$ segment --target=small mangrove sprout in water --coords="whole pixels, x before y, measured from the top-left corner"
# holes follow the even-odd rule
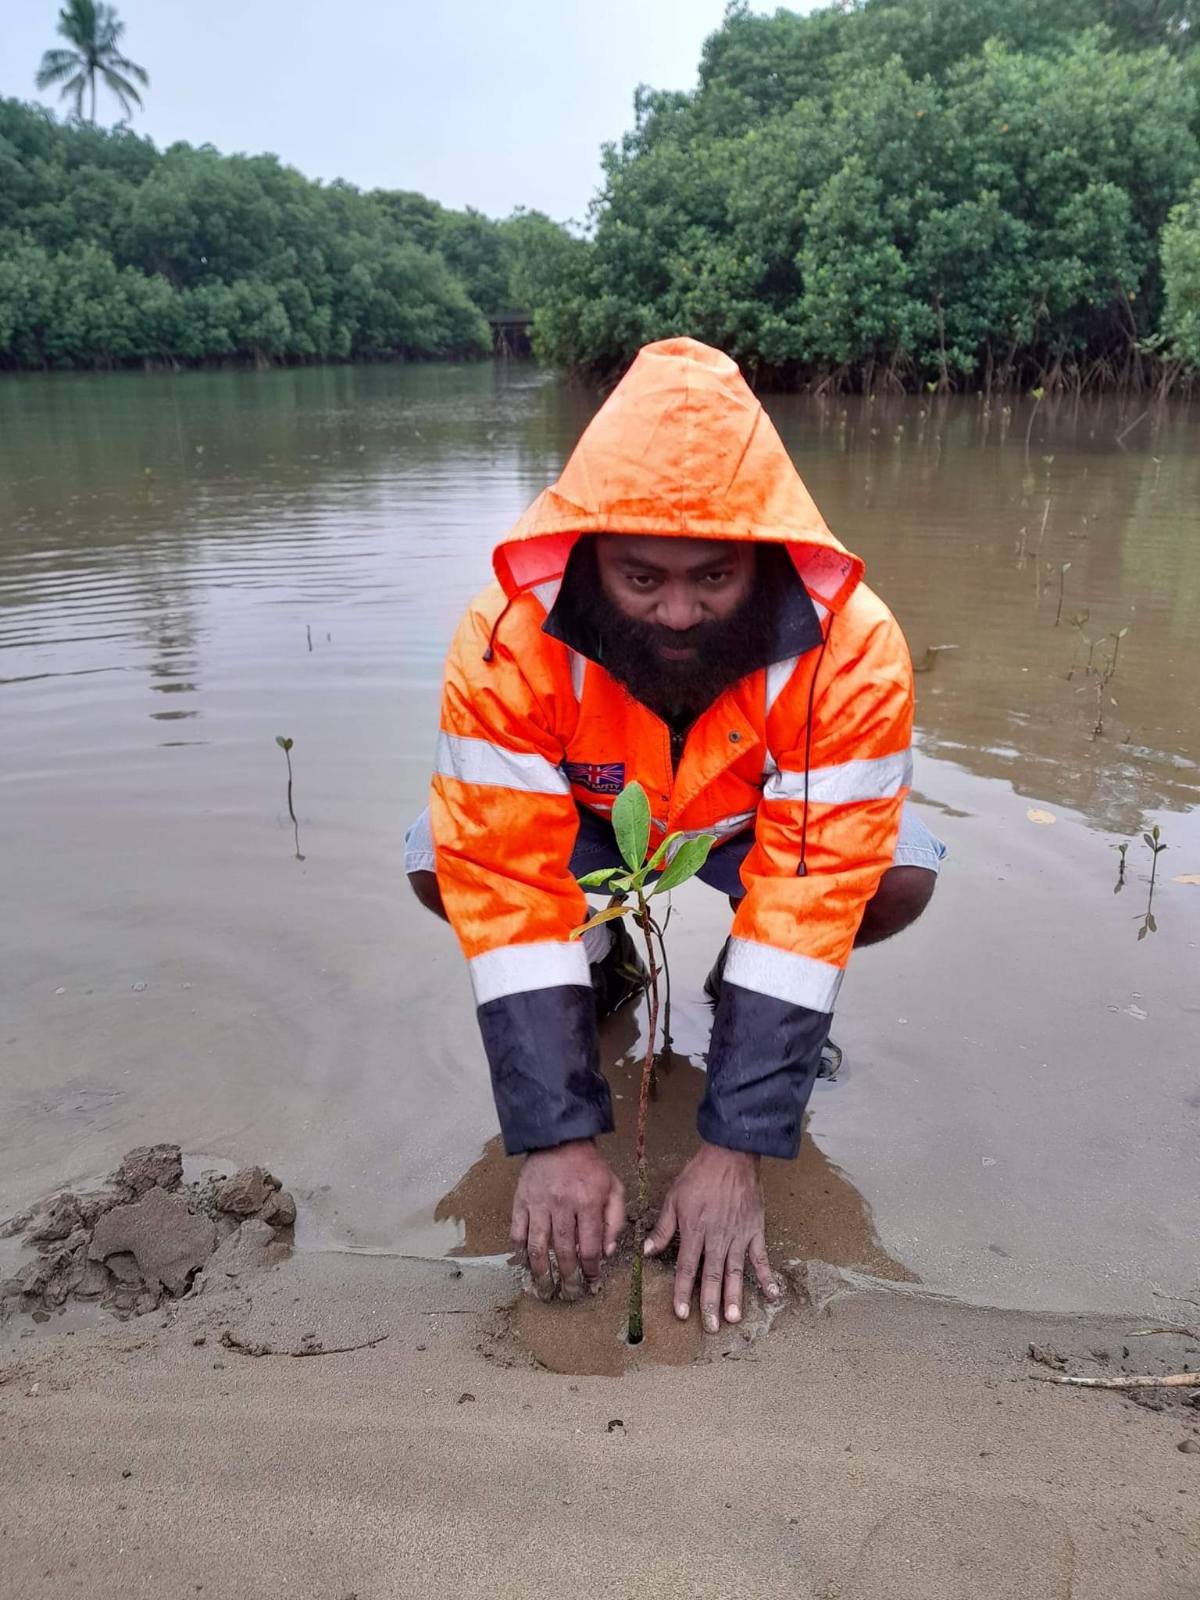
[[[1089,617],[1085,610],[1071,619],[1071,625],[1077,629],[1076,643],[1071,665],[1065,677],[1070,682],[1077,670],[1080,642],[1087,646],[1087,655],[1084,667],[1084,676],[1093,680],[1096,697],[1096,718],[1091,737],[1094,741],[1104,734],[1105,702],[1115,708],[1118,702],[1108,691],[1118,665],[1121,642],[1130,630],[1128,625],[1117,631],[1092,640],[1083,633],[1083,626]],[[1106,656],[1102,654],[1097,663],[1097,651],[1104,645],[1110,646]],[[1076,692],[1081,694],[1090,686],[1084,683]]]
[[[1116,846],[1119,856],[1119,863],[1117,879],[1114,888],[1114,894],[1119,894],[1123,888],[1125,883],[1126,861],[1128,842],[1123,842]]]
[[[1065,574],[1070,568],[1072,563],[1068,561],[1061,564],[1059,568],[1059,586],[1058,601],[1054,625],[1057,627],[1061,621],[1065,590]]]
[[[1161,839],[1160,825],[1155,824],[1150,832],[1143,832],[1143,841],[1152,853],[1152,865],[1146,909],[1137,934],[1138,941],[1145,938],[1147,933],[1157,933],[1157,924],[1152,910],[1152,906],[1155,889],[1158,856],[1169,847]]]
[[[290,754],[295,740],[286,736],[276,736],[275,742],[283,750],[287,764],[288,779],[287,784],[287,801],[289,814],[293,824],[295,848],[295,860],[305,860],[300,850],[299,843],[298,821],[293,806],[293,774]]]
[[[646,1052],[643,1063],[637,1115],[636,1148],[638,1195],[634,1223],[634,1253],[628,1317],[628,1342],[634,1346],[643,1340],[643,1297],[644,1245],[647,1229],[648,1185],[646,1154],[646,1130],[649,1100],[654,1083],[659,1003],[658,975],[666,970],[663,930],[652,915],[648,901],[677,887],[701,869],[715,840],[713,835],[690,836],[680,833],[669,834],[647,861],[651,821],[649,802],[643,787],[636,781],[627,784],[613,806],[612,821],[618,847],[628,870],[604,867],[577,880],[583,890],[605,888],[614,896],[609,905],[571,933],[575,939],[588,929],[630,914],[643,933],[647,962],[647,987],[650,1014]],[[646,882],[655,872],[662,873],[649,888]],[[656,958],[655,939],[663,958],[662,967]]]

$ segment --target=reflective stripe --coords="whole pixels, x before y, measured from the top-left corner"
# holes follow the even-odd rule
[[[757,814],[756,809],[722,818],[706,826],[682,832],[678,840],[668,853],[667,860],[671,859],[685,841],[711,835],[721,840],[740,832],[755,821]]]
[[[783,1001],[826,1013],[833,1011],[844,973],[832,964],[765,944],[734,937],[729,941],[729,951],[724,970],[724,979],[739,986]]]
[[[589,987],[591,982],[586,949],[581,941],[564,942],[545,941],[501,947],[472,958],[468,964],[477,1006],[508,995],[566,985]]]
[[[911,749],[883,757],[854,760],[840,764],[812,768],[809,773],[807,793],[810,803],[843,804],[895,797],[912,780]],[[805,796],[805,776],[802,770],[780,770],[771,775],[764,784],[764,798],[768,800],[803,800]]]
[[[798,655],[771,664],[765,669],[764,700],[765,718],[769,716],[782,691],[790,680],[800,660]],[[764,719],[764,753],[763,776],[764,781],[778,770],[777,763],[766,739],[766,728]],[[829,609],[809,595],[820,624],[830,615]]]
[[[484,740],[453,735],[443,732],[439,734],[436,758],[436,770],[440,775],[476,785],[502,787],[526,792],[559,795],[569,795],[569,783],[561,770],[539,755],[512,751]]]
[[[765,710],[769,714],[786,684],[795,670],[800,658],[794,655],[793,657],[773,663],[766,669],[765,680]]]
[[[587,658],[580,653],[571,651],[571,674],[573,691],[577,702],[581,702],[587,665]]]

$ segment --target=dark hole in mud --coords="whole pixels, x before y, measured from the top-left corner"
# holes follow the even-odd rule
[[[637,1346],[643,1343],[644,1337],[643,1333],[627,1333],[626,1343],[630,1346]]]

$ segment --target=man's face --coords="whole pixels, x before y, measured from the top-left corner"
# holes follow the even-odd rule
[[[753,547],[746,543],[675,537],[599,535],[594,543],[601,586],[607,599],[629,621],[647,626],[647,633],[663,663],[702,662],[703,631],[689,638],[690,631],[731,618],[748,598],[754,585],[756,568]]]

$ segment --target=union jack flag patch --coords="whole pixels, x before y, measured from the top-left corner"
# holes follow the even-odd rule
[[[625,763],[588,763],[566,762],[563,769],[571,784],[583,787],[594,793],[619,795],[625,786]]]

